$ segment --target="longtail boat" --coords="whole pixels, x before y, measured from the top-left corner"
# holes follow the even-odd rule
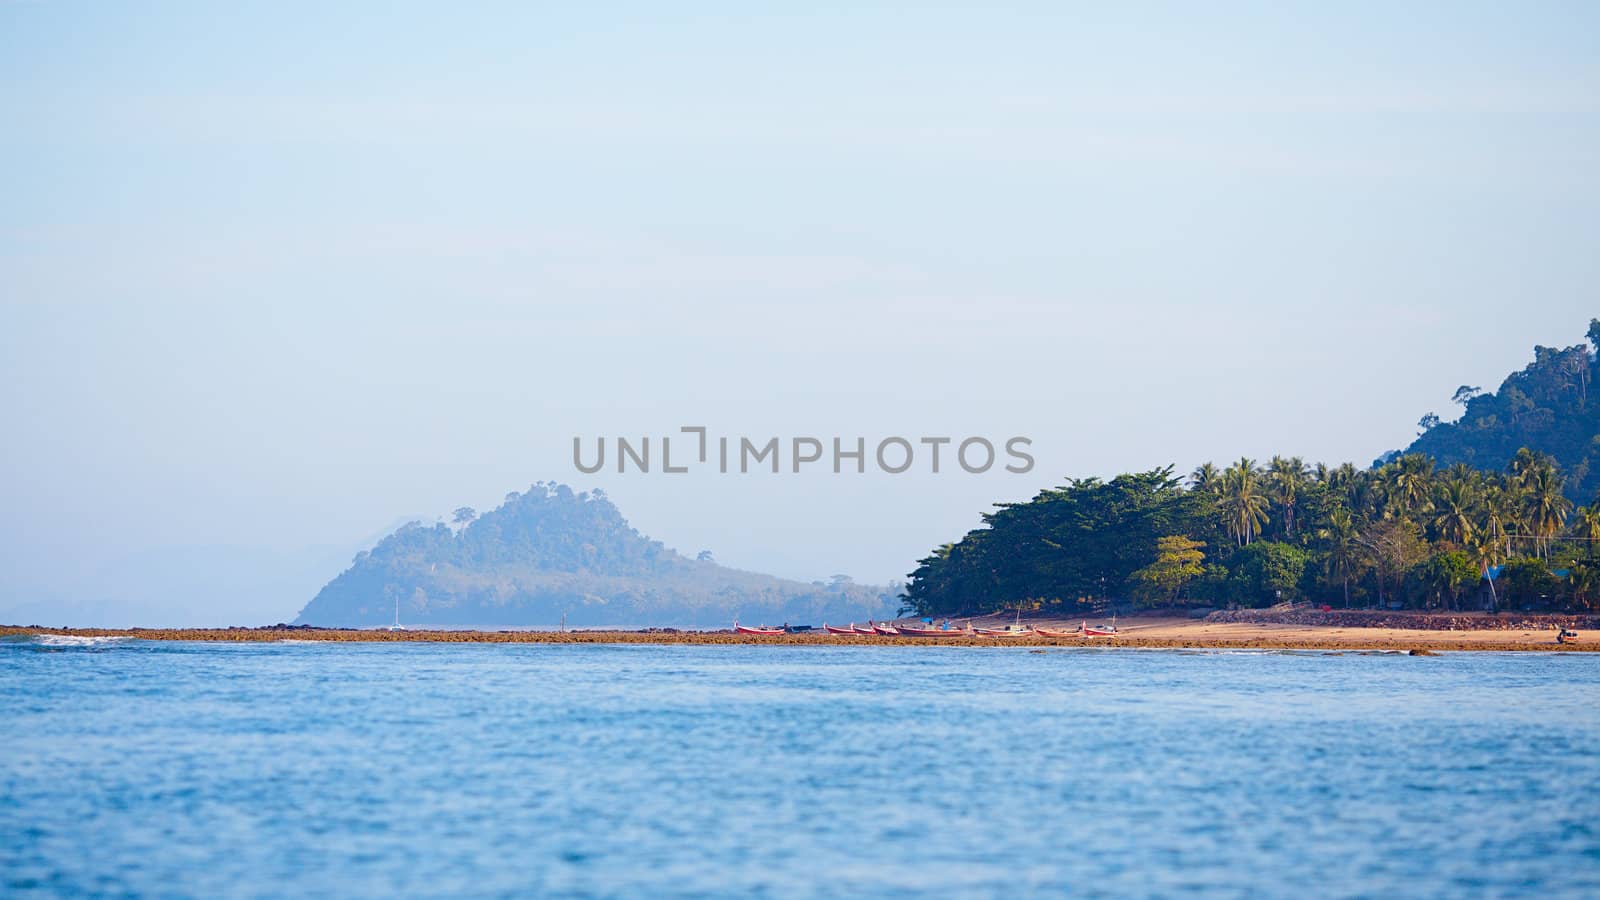
[[[1051,629],[1037,625],[1033,631],[1040,636],[1050,638],[1074,638],[1083,636],[1081,628],[1076,628],[1068,630],[1063,630]]]
[[[1113,624],[1108,626],[1104,625],[1100,626],[1089,626],[1085,622],[1081,627],[1084,636],[1116,636],[1118,632],[1113,619]]]
[[[951,628],[947,629],[933,628],[925,628],[910,626],[899,626],[898,631],[900,635],[919,637],[966,637],[971,636],[972,632],[966,629]]]
[[[996,637],[1020,637],[1031,636],[1036,630],[1030,627],[1013,624],[997,628],[973,628],[974,633],[981,636]]]
[[[902,632],[894,626],[883,623],[874,623],[873,627],[876,634],[890,636],[898,635]]]
[[[1030,636],[1033,632],[1032,628],[1021,624],[1020,620],[1021,610],[1019,606],[1013,623],[998,628],[984,627],[973,627],[969,624],[975,634],[988,637],[1017,637]]]
[[[990,637],[1020,637],[1031,636],[1034,632],[1032,627],[1021,625],[1021,609],[1019,605],[1013,623],[999,627],[973,627],[969,621],[968,626],[976,635]]]
[[[745,626],[740,624],[735,619],[734,626],[736,633],[751,635],[774,636],[786,634],[786,629],[782,627],[770,628],[772,627],[765,627]]]
[[[852,635],[857,633],[853,625],[844,627],[834,626],[824,623],[823,627],[826,632],[830,634],[841,635]]]
[[[864,626],[852,624],[853,632],[859,635],[875,635],[876,633],[874,624],[870,623]]]

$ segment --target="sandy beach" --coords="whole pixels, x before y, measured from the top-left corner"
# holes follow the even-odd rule
[[[333,629],[317,628],[125,629],[52,628],[0,626],[0,636],[47,634],[83,637],[123,636],[152,640],[231,642],[313,641],[366,642],[696,644],[735,644],[813,646],[926,646],[931,645],[1061,647],[1107,646],[1140,648],[1271,649],[1346,651],[1535,651],[1592,652],[1600,649],[1600,633],[1582,632],[1577,640],[1558,645],[1552,626],[1459,630],[1383,627],[1342,627],[1279,623],[1211,622],[1174,617],[1128,617],[1119,621],[1119,634],[1109,637],[1073,638],[956,636],[932,638],[832,635],[816,632],[770,636],[742,635],[727,631],[656,629],[641,631],[587,630],[545,631]],[[1030,619],[1027,624],[1055,628],[1073,628],[1082,620]],[[1004,618],[969,620],[981,627],[1007,624]]]

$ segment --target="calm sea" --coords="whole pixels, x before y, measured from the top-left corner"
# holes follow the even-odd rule
[[[0,696],[7,724],[0,745],[0,895],[528,896],[1293,895],[1600,895],[1600,656],[1543,654],[1335,655],[1305,653],[851,647],[282,644],[218,645],[109,640],[25,639],[0,644]]]

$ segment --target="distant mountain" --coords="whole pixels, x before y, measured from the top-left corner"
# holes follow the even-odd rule
[[[576,493],[565,485],[538,483],[525,493],[509,495],[501,506],[480,516],[465,508],[457,511],[455,525],[408,523],[355,557],[352,566],[326,585],[299,615],[297,623],[336,626],[382,625],[391,622],[397,598],[402,622],[409,625],[555,625],[564,619],[571,626],[606,625],[700,627],[728,625],[735,616],[748,623],[820,623],[891,617],[896,612],[898,589],[856,585],[843,576],[809,584],[719,566],[705,554],[693,561],[634,530],[602,492]]]
[[[1506,378],[1497,392],[1483,392],[1480,388],[1464,385],[1456,391],[1456,401],[1465,407],[1459,422],[1442,423],[1432,413],[1419,423],[1425,430],[1404,452],[1431,455],[1440,466],[1461,462],[1482,470],[1502,470],[1522,446],[1553,457],[1566,475],[1565,494],[1576,502],[1587,502],[1600,486],[1600,399],[1588,396],[1595,390],[1596,357],[1590,345],[1582,343],[1563,349],[1535,346],[1533,363]],[[1600,320],[1592,320],[1587,335],[1590,342],[1600,348]]]

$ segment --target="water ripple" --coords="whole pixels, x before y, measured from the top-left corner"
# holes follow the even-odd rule
[[[1351,655],[965,649],[498,645],[222,645],[34,640],[0,646],[0,697],[9,715],[0,768],[0,894],[23,895],[181,894],[195,896],[475,895],[634,896],[1020,896],[1055,894],[1595,895],[1600,892],[1600,718],[1594,705],[1600,662],[1535,654],[1455,654],[1429,660]]]

